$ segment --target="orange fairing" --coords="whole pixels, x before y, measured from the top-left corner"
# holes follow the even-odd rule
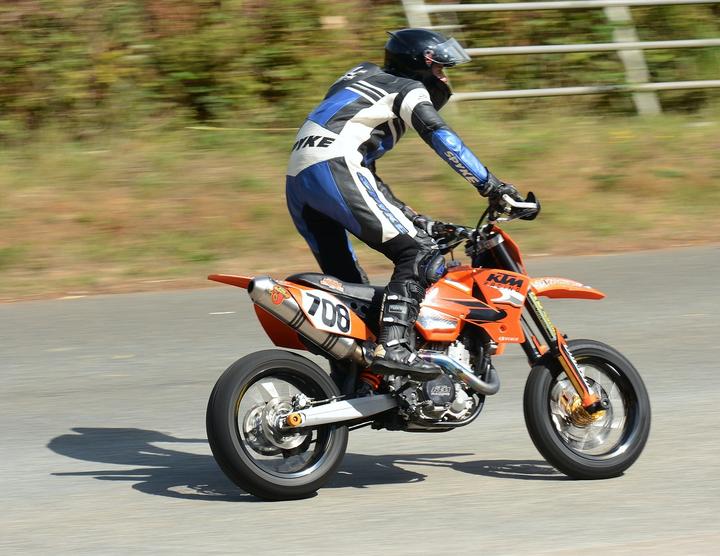
[[[533,291],[539,296],[544,296],[550,298],[567,298],[590,299],[601,299],[605,297],[605,294],[591,287],[570,279],[555,277],[542,277],[532,279],[531,284]]]
[[[517,273],[473,268],[465,266],[453,269],[429,290],[422,306],[416,327],[424,338],[429,341],[446,342],[456,340],[463,323],[480,326],[485,329],[493,340],[498,343],[520,343],[524,341],[524,336],[520,322],[520,317],[529,285],[529,278]],[[477,287],[482,295],[480,299],[473,296],[473,290]]]
[[[504,318],[480,324],[485,329],[492,340],[500,344],[507,343],[521,343],[526,339],[521,325],[521,317],[525,303],[525,299],[530,287],[530,278],[522,274],[504,270],[476,269],[474,280],[481,293],[481,297],[497,310],[505,314]]]
[[[307,348],[301,341],[296,331],[288,325],[258,305],[254,305],[255,312],[263,328],[273,344],[279,347],[283,347],[293,349],[306,350]]]
[[[207,277],[211,280],[247,289],[248,285],[252,281],[253,277],[249,277],[236,275],[216,274],[212,274]]]

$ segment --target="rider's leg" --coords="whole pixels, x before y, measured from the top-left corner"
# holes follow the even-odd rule
[[[305,206],[301,214],[307,230],[313,241],[309,242],[312,248],[313,253],[323,273],[331,275],[341,280],[352,283],[369,283],[366,273],[359,264],[346,231],[344,227],[329,217],[309,206]]]
[[[288,176],[286,182],[286,195],[288,208],[297,229],[309,245],[322,271],[344,281],[355,283],[368,283],[367,276],[357,262],[357,258],[351,245],[346,230],[360,237],[361,227],[340,191],[330,163],[326,162],[308,168],[296,176]]]
[[[378,372],[385,374],[404,374],[427,380],[442,373],[439,368],[418,358],[411,343],[414,326],[428,282],[425,268],[430,260],[436,260],[437,251],[432,240],[418,231],[403,210],[384,195],[374,175],[369,169],[359,166],[352,160],[338,158],[312,166],[294,177],[288,176],[286,193],[289,207],[299,231],[313,247],[314,235],[302,231],[307,225],[302,215],[304,207],[309,206],[337,222],[371,247],[385,254],[395,265],[393,276],[386,289],[382,312],[381,332],[374,360]]]
[[[441,372],[439,368],[420,359],[415,351],[412,332],[419,313],[419,307],[425,295],[425,289],[440,278],[445,269],[444,260],[435,247],[432,241],[423,235],[412,237],[404,234],[384,243],[381,249],[395,264],[395,269],[390,281],[386,287],[381,314],[380,331],[372,365],[373,372],[380,374],[405,374],[420,380],[428,380],[438,376]]]

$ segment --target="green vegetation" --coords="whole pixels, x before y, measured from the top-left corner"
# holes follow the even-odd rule
[[[284,170],[294,131],[268,133],[258,146],[255,133],[241,130],[188,130],[149,131],[70,142],[50,132],[33,143],[9,148],[0,154],[0,218],[3,230],[0,253],[0,299],[41,294],[46,292],[111,291],[177,285],[201,285],[210,272],[283,274],[315,267],[315,263],[288,216],[284,199]],[[715,113],[668,116],[656,119],[577,117],[557,113],[511,121],[490,118],[488,104],[465,104],[451,120],[457,130],[497,175],[516,183],[521,190],[534,190],[543,202],[543,213],[537,221],[512,223],[511,230],[527,253],[595,253],[720,240],[720,120]],[[380,173],[402,200],[438,219],[473,224],[485,202],[415,135],[411,134],[378,164]],[[358,249],[362,263],[376,271],[389,268],[383,257],[362,246]]]
[[[297,127],[337,75],[366,58],[380,63],[385,30],[405,26],[403,9],[397,0],[24,0],[0,5],[0,299],[79,291],[114,291],[180,284],[199,285],[210,271],[283,273],[316,266],[288,217],[283,196],[285,163]],[[628,95],[468,103],[447,109],[449,121],[496,174],[540,195],[544,213],[537,222],[513,224],[514,233],[530,253],[579,253],[713,241],[720,239],[720,159],[719,90],[660,93],[665,115],[650,120],[636,118]],[[622,82],[622,66],[615,53],[484,58],[451,72],[455,90],[482,90]],[[473,223],[485,203],[411,132],[400,146],[379,163],[379,170],[401,199],[439,219]],[[466,26],[456,35],[469,46],[609,41],[612,29],[599,10],[572,12],[468,14],[437,22]],[[641,40],[720,37],[720,6],[666,7],[633,9]],[[653,80],[717,78],[720,68],[720,48],[648,52]],[[381,256],[361,246],[360,257],[370,269],[388,268]]]
[[[339,74],[361,59],[380,60],[386,30],[407,25],[399,0],[27,0],[0,3],[0,141],[33,140],[33,130],[59,124],[77,139],[104,131],[199,122],[250,127],[292,127],[301,122],[306,110]],[[457,90],[483,90],[614,83],[623,82],[623,67],[616,52],[478,58],[452,75]],[[469,47],[611,41],[613,28],[599,9],[559,11],[475,13],[440,16],[436,23],[463,26],[456,34]],[[720,5],[661,6],[632,9],[641,40],[687,39],[720,36]],[[653,81],[716,78],[720,70],[720,48],[648,51],[648,62]],[[495,109],[513,117],[571,103],[578,110],[592,110],[604,113],[633,113],[629,95],[601,95],[571,99],[520,100],[495,104]],[[661,93],[662,104],[671,110],[696,111],[705,108],[710,100],[720,98],[717,89]]]

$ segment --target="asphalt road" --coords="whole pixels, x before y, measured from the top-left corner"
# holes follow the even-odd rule
[[[684,554],[716,554],[720,536],[720,367],[720,293],[720,246],[597,257],[530,259],[530,274],[570,276],[606,291],[604,301],[548,301],[544,304],[557,325],[572,337],[590,337],[610,343],[625,353],[641,371],[650,392],[654,423],[645,453],[623,477],[602,481],[571,481],[556,472],[536,453],[523,425],[521,399],[527,366],[518,347],[495,361],[504,384],[472,426],[438,435],[362,430],[353,432],[340,474],[314,498],[295,502],[263,503],[233,487],[214,463],[206,441],[204,415],[207,398],[218,375],[237,357],[270,346],[255,320],[245,292],[228,286],[193,291],[105,296],[0,305],[0,405],[1,473],[0,554],[52,553],[425,554]]]

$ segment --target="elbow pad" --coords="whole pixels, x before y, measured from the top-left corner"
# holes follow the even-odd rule
[[[433,131],[431,137],[431,144],[436,152],[459,174],[483,193],[489,177],[489,173],[487,169],[457,135],[448,128]]]

